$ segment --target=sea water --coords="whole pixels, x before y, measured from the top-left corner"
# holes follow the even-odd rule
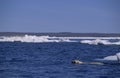
[[[115,65],[114,63],[108,63],[102,64],[104,65],[88,64],[72,64],[71,61],[76,59],[85,62],[98,62],[99,60],[96,59],[102,59],[104,60],[104,58],[112,55],[114,56],[115,54],[120,52],[120,45],[113,44],[109,45],[98,45],[82,43],[81,44],[79,40],[72,39],[74,40],[70,41],[68,39],[62,40],[58,38],[56,39],[57,38],[51,39],[54,41],[48,41],[47,39],[45,40],[46,37],[42,37],[44,41],[40,41],[40,37],[38,42],[31,35],[32,39],[28,42],[24,40],[30,40],[28,36],[25,36],[25,37],[21,43],[17,36],[17,41],[15,37],[11,39],[5,41],[5,38],[1,38],[0,45],[0,78],[120,78],[120,64],[116,61]],[[104,61],[100,61],[101,62],[105,63],[104,62]]]

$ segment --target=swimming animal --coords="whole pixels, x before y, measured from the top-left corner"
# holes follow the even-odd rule
[[[103,65],[103,63],[99,62],[83,62],[79,60],[72,60],[72,64],[92,64],[99,65]]]

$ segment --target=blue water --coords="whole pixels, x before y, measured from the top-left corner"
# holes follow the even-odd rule
[[[99,58],[103,58],[107,56],[116,54],[116,53],[120,52],[120,46],[114,45],[94,45],[82,44],[73,42],[69,43],[30,43],[12,42],[0,42],[0,78],[120,78],[120,65],[118,64],[110,64],[98,65],[82,64],[84,65],[76,64],[72,64],[71,61],[75,59],[78,59],[82,61],[88,62],[95,61],[95,59]]]

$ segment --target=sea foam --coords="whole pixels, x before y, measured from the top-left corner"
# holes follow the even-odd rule
[[[18,36],[4,37],[6,36],[0,37],[0,41],[3,42],[37,42],[35,43],[40,42],[71,42],[69,39],[65,38],[59,38],[46,36],[40,36],[30,35],[27,35],[23,36]]]
[[[39,43],[46,42],[78,42],[84,44],[99,45],[99,44],[108,45],[120,45],[120,37],[57,37],[43,36],[29,35],[25,34],[27,35],[21,36],[0,36],[0,42],[30,42],[37,43],[41,42]],[[116,42],[111,42],[108,40],[112,40],[110,39],[115,40],[119,40]]]
[[[119,52],[114,55],[110,55],[100,59],[99,57],[99,59],[95,59],[95,60],[102,61],[119,61],[120,63],[120,52]]]
[[[107,40],[97,39],[99,38],[92,40],[83,40],[79,41],[82,43],[89,44],[97,45],[101,44],[106,45],[120,45],[120,40],[119,40],[116,42],[112,42],[108,41],[111,39],[105,39]]]

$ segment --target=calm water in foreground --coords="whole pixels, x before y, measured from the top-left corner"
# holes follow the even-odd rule
[[[102,59],[103,58],[107,56],[116,54],[116,53],[120,52],[120,46],[114,45],[97,45],[81,44],[77,42],[73,42],[65,43],[62,42],[58,43],[30,43],[12,42],[0,42],[0,78],[120,78],[120,65],[118,64],[113,64],[95,65],[91,65],[87,64],[81,65],[71,64],[71,60],[76,59],[87,62],[95,61],[95,59],[100,58]]]

